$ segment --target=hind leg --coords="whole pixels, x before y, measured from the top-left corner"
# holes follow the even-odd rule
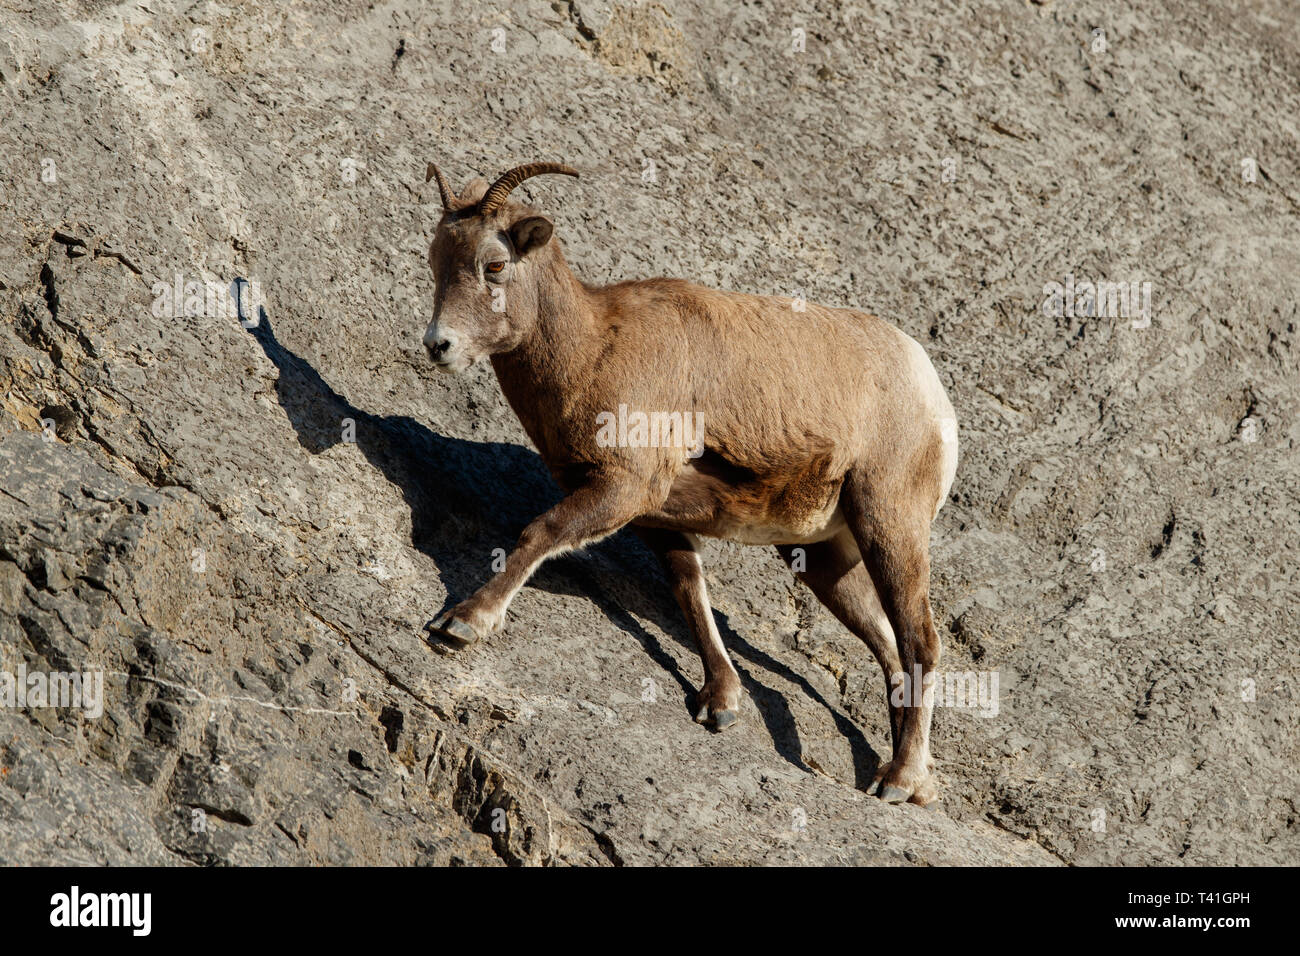
[[[829,541],[806,545],[780,545],[776,548],[788,565],[804,568],[795,573],[843,625],[871,650],[883,672],[890,718],[891,744],[896,751],[899,744],[903,712],[902,706],[893,702],[894,675],[901,673],[901,664],[893,630],[876,593],[874,584],[863,562],[856,541],[846,529]]]
[[[929,738],[933,711],[933,682],[941,651],[929,604],[929,531],[933,507],[917,508],[906,494],[881,495],[872,487],[869,475],[854,473],[847,479],[840,499],[845,516],[897,640],[903,678],[900,687],[891,690],[891,695],[903,697],[901,728],[893,759],[882,771],[872,790],[889,802],[911,801],[923,805],[939,798],[932,774]]]

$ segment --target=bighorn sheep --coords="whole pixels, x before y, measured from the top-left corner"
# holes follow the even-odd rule
[[[566,496],[526,527],[500,573],[429,625],[436,634],[464,645],[499,628],[511,600],[545,559],[603,538],[630,524],[661,561],[698,645],[707,677],[697,697],[697,720],[723,730],[738,719],[743,689],[713,620],[695,536],[703,535],[774,547],[830,611],[871,649],[885,674],[893,750],[869,791],[890,802],[928,803],[937,797],[929,752],[930,684],[941,650],[929,603],[929,530],[953,482],[957,459],[956,418],[940,381],[921,345],[892,325],[864,312],[714,290],[675,279],[632,280],[603,287],[587,286],[570,272],[547,217],[507,197],[524,179],[544,173],[578,174],[565,164],[535,163],[511,169],[490,185],[477,178],[458,197],[432,163],[426,179],[436,179],[444,210],[427,256],[435,282],[433,314],[422,341],[439,370],[458,372],[487,355],[506,398]],[[636,413],[660,413],[658,442],[626,425]],[[702,433],[700,447],[689,448],[675,429],[690,416]],[[610,426],[616,412],[623,420],[614,441]]]

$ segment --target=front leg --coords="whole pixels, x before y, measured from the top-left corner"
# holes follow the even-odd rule
[[[680,532],[637,527],[636,532],[660,561],[697,643],[705,674],[705,682],[696,699],[696,722],[712,725],[719,732],[738,722],[742,695],[741,681],[727,653],[713,617],[700,558],[692,538]]]
[[[515,548],[508,557],[504,569],[473,595],[436,619],[429,627],[433,632],[462,644],[470,644],[498,629],[503,622],[510,602],[535,571],[546,559],[597,541],[615,532],[647,509],[647,496],[644,486],[626,479],[597,478],[574,491],[526,527]]]

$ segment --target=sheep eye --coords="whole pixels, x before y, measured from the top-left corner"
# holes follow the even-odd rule
[[[499,273],[503,270],[505,263],[504,261],[494,261],[488,263],[485,268],[485,272],[493,274]]]

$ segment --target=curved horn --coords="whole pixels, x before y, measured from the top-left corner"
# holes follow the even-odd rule
[[[453,211],[460,207],[455,194],[447,180],[435,164],[429,162],[426,172],[426,183],[432,179],[436,179],[443,207],[447,211]]]
[[[553,173],[578,177],[579,173],[576,169],[561,163],[540,162],[518,166],[501,175],[488,190],[479,203],[478,208],[479,215],[486,215],[498,210],[510,192],[525,180],[537,175]]]

